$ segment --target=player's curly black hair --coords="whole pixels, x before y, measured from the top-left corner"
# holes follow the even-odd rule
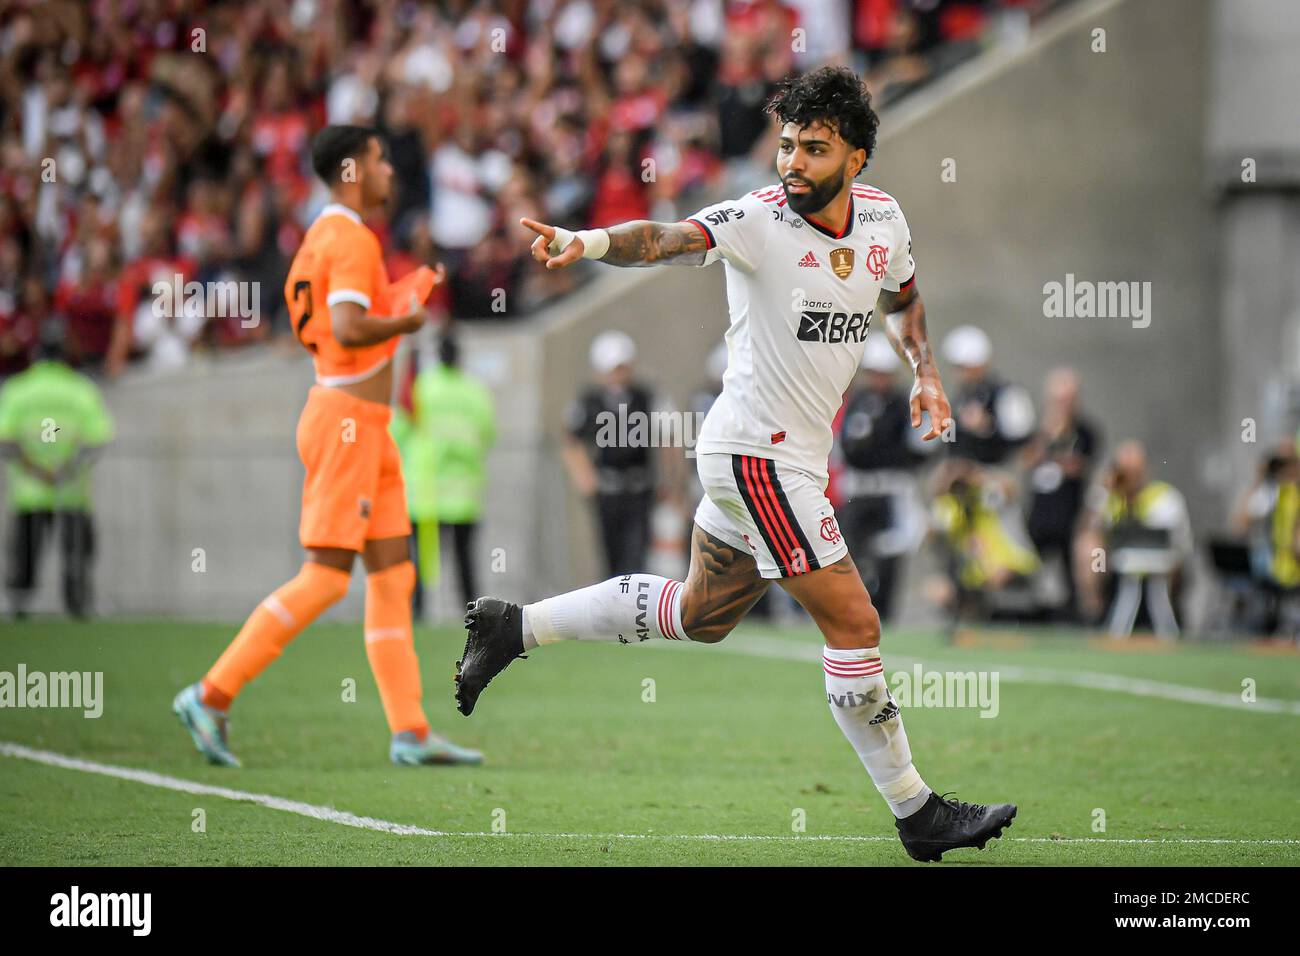
[[[879,119],[871,106],[870,93],[856,74],[848,68],[827,66],[812,72],[783,81],[766,106],[766,111],[776,116],[782,124],[792,123],[802,128],[819,121],[835,129],[850,147],[865,149],[869,161],[874,152]]]

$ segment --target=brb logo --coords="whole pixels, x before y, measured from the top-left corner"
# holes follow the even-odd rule
[[[886,248],[880,245],[873,244],[868,251],[865,261],[866,267],[872,276],[878,280],[884,277],[887,265],[888,255]]]
[[[829,516],[822,519],[820,527],[820,537],[824,540],[831,544],[836,544],[842,539],[834,516]]]
[[[802,341],[829,343],[860,342],[864,341],[868,331],[873,312],[864,313],[858,312],[850,313],[839,311],[803,311],[800,316],[797,338]]]

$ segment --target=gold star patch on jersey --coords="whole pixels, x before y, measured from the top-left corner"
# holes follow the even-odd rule
[[[841,247],[830,251],[829,258],[832,270],[836,276],[843,280],[847,278],[852,271],[854,263],[854,250],[846,247]]]

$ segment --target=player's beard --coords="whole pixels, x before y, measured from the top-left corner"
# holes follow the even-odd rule
[[[814,181],[805,177],[792,177],[808,184],[811,188],[806,193],[791,193],[783,179],[782,184],[790,208],[796,213],[804,217],[818,212],[832,202],[843,187],[846,163],[840,170],[821,181]]]

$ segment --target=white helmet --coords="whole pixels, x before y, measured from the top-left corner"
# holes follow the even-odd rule
[[[606,374],[621,365],[631,363],[636,357],[637,351],[635,343],[630,336],[618,330],[610,330],[601,333],[592,340],[590,351],[590,360],[592,368],[599,374]]]
[[[963,325],[952,330],[944,340],[943,349],[945,357],[950,364],[963,367],[972,367],[987,364],[991,357],[992,348],[990,339],[984,331],[973,325]]]
[[[892,346],[883,334],[867,335],[860,368],[885,374],[893,373],[899,367],[900,361]]]

